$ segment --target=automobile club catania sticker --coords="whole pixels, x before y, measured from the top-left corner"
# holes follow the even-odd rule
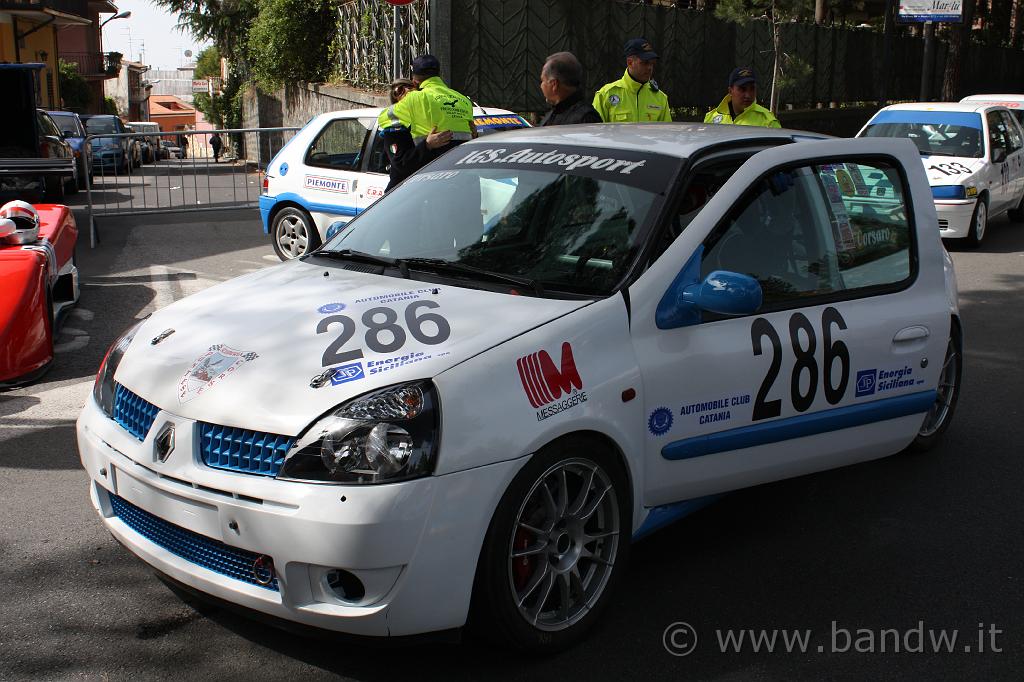
[[[241,365],[258,357],[258,353],[239,351],[224,345],[218,344],[213,346],[196,360],[184,375],[179,383],[178,394],[179,403],[183,404],[199,396],[240,367]]]

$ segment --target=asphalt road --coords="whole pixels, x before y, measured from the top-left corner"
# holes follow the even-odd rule
[[[635,545],[625,580],[602,624],[580,647],[542,660],[473,643],[378,648],[293,635],[222,610],[193,607],[176,596],[106,533],[91,507],[74,440],[74,423],[105,348],[135,318],[212,284],[277,262],[254,211],[102,220],[100,248],[78,250],[83,280],[82,301],[62,332],[55,367],[39,384],[0,394],[0,585],[0,679],[300,679],[338,676],[352,680],[454,679],[871,679],[894,678],[1019,680],[1024,669],[1024,467],[1021,462],[1024,315],[1019,304],[1024,287],[1024,227],[995,220],[980,251],[954,251],[967,339],[965,384],[955,421],[940,448],[924,456],[900,456],[735,493]],[[786,653],[779,637],[776,652],[721,652],[715,630],[810,629],[807,653]],[[662,644],[667,626],[687,622],[696,634],[697,648],[687,657],[672,656]],[[959,629],[954,653],[929,653],[929,637]],[[926,652],[905,652],[904,647],[916,648],[918,627]]]

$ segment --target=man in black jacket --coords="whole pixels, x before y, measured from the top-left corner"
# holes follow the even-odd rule
[[[583,77],[583,68],[578,59],[571,52],[559,52],[548,57],[542,69],[540,87],[545,99],[553,107],[543,118],[540,125],[547,126],[586,123],[601,123],[602,119],[596,110],[584,97],[581,89]]]

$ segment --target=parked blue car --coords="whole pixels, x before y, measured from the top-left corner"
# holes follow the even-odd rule
[[[119,174],[126,174],[130,167],[135,165],[132,161],[132,138],[104,137],[97,137],[92,140],[92,164],[94,168],[104,170],[108,168],[114,170]],[[85,115],[81,118],[89,135],[118,134],[129,132],[119,117],[112,115]]]
[[[87,174],[91,183],[93,176],[92,150],[90,144],[86,139],[87,134],[83,122],[77,113],[66,111],[48,111],[48,113],[61,132],[63,137],[71,145],[77,168],[78,188],[85,188],[85,179]]]

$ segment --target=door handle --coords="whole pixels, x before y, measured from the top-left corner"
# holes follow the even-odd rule
[[[893,339],[893,344],[904,343],[927,339],[930,334],[928,328],[918,325],[905,328],[897,332]]]

